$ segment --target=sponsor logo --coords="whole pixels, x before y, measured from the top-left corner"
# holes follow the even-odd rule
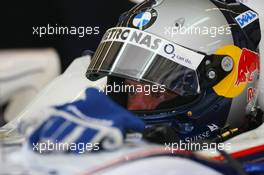
[[[156,10],[152,9],[147,9],[149,10],[139,12],[135,14],[132,18],[132,21],[130,22],[132,26],[138,29],[143,30],[147,29],[149,27],[155,22],[157,18],[157,14]]]
[[[242,53],[240,57],[238,68],[238,73],[236,83],[237,87],[238,86],[242,83],[252,82],[254,79],[254,73],[257,72],[259,73],[260,69],[260,59],[258,53],[256,53],[247,49],[242,49]]]
[[[205,56],[201,54],[197,53],[185,48],[166,40],[149,33],[139,30],[133,28],[119,27],[114,27],[116,28],[109,29],[104,36],[102,40],[102,43],[107,42],[121,42],[125,44],[123,45],[129,44],[137,46],[143,49],[145,49],[153,52],[157,54],[174,62],[189,68],[193,70],[196,70],[204,58]]]
[[[203,140],[209,138],[210,136],[210,131],[205,131],[207,132],[204,132],[195,136],[191,137],[189,137],[185,138],[185,142],[194,142],[199,140]]]
[[[251,112],[256,108],[258,95],[258,89],[257,89],[253,87],[249,87],[247,90],[247,101],[248,103],[246,108],[247,112]]]
[[[247,97],[247,101],[250,102],[254,101],[256,93],[256,89],[252,87],[250,87],[249,89],[248,87]]]
[[[207,126],[210,130],[212,132],[219,129],[219,127],[217,126],[218,125],[212,124]]]
[[[145,32],[139,31],[141,30],[137,30],[130,28],[114,28],[109,30],[108,30],[104,37],[103,38],[103,42],[108,41],[128,42],[131,44],[134,44],[144,48],[149,49],[153,51],[155,51],[160,47],[162,40],[163,39],[159,39],[159,38]]]
[[[253,10],[249,10],[240,15],[235,18],[240,27],[243,28],[250,24],[256,20],[258,19],[258,14],[252,11]]]

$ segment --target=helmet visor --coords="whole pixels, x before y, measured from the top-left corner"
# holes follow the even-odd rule
[[[157,85],[162,86],[182,96],[196,95],[200,93],[199,79],[197,73],[197,69],[199,65],[203,60],[205,56],[196,52],[190,50],[154,35],[143,31],[131,28],[121,27],[117,27],[108,30],[104,36],[88,68],[87,77],[91,80],[96,80],[104,76],[110,75],[134,80],[141,82],[145,82]]]

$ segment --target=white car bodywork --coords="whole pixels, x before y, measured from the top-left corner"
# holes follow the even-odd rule
[[[60,68],[59,57],[54,49],[28,49],[24,50],[4,50],[0,51],[0,106],[8,102],[8,106],[4,112],[4,119],[8,122],[15,118],[39,92],[45,86],[56,77],[60,74]]]
[[[37,96],[21,114],[14,120],[7,124],[4,128],[6,130],[12,130],[17,127],[17,124],[22,120],[30,120],[30,116],[34,116],[35,112],[50,106],[61,104],[74,101],[83,98],[85,90],[89,87],[100,87],[104,88],[104,84],[106,84],[106,78],[96,82],[92,82],[87,79],[85,75],[88,66],[90,62],[90,56],[85,56],[75,60],[62,75],[59,76],[43,89]]]

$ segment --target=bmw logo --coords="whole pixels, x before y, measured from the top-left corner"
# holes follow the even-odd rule
[[[156,10],[152,9],[147,9],[149,10],[141,11],[139,12],[134,15],[133,15],[132,19],[130,23],[132,26],[132,27],[142,30],[144,30],[151,26],[156,20],[157,18],[157,14]]]

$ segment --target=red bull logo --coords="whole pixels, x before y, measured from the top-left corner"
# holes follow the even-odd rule
[[[242,83],[252,82],[254,79],[254,73],[260,71],[260,61],[259,54],[254,52],[247,49],[242,49],[242,51],[239,62],[238,67],[238,74],[236,84],[238,86]]]

